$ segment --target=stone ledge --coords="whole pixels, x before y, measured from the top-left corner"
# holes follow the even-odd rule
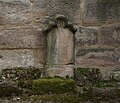
[[[68,77],[66,76],[70,77],[73,77],[74,75],[74,71],[73,66],[64,66],[58,67],[59,66],[55,67],[51,67],[47,68],[47,71],[46,69],[48,77]]]

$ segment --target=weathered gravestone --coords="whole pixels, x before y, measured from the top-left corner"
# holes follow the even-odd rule
[[[45,30],[47,40],[46,42],[47,46],[46,55],[46,65],[48,68],[48,75],[51,76],[65,76],[70,75],[68,76],[73,76],[73,72],[74,56],[74,39],[75,39],[74,35],[76,31],[77,30],[73,27],[72,23],[71,23],[67,20],[65,16],[61,15],[59,15],[55,17],[53,21],[52,22],[51,20],[49,25]]]

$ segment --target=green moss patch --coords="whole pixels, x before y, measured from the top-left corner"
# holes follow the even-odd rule
[[[16,67],[4,69],[2,71],[2,76],[9,80],[16,81],[23,81],[37,79],[43,77],[45,74],[45,69],[32,67],[31,66],[29,67]]]
[[[32,90],[33,94],[43,94],[58,93],[68,93],[76,91],[74,90],[75,88],[75,83],[73,79],[68,79],[56,78],[52,78],[50,79],[41,79],[35,80],[33,81]]]
[[[36,96],[32,96],[29,98],[33,101],[39,101],[40,100],[42,102],[51,101],[57,103],[81,103],[81,101],[87,101],[91,99],[91,96],[85,95],[83,95],[79,96],[81,95],[69,94],[53,94],[51,95],[44,95]]]
[[[98,83],[100,80],[101,82],[101,74],[99,69],[93,68],[76,68],[75,71],[75,79],[78,85],[82,85],[81,86],[86,85],[93,84],[91,85]]]
[[[118,87],[119,86],[116,81],[100,81],[97,83],[93,85],[96,87],[102,88],[107,87]]]

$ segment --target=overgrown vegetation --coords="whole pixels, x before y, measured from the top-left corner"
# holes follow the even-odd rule
[[[101,77],[100,70],[95,68],[77,68],[75,71],[75,79],[77,82],[77,84],[83,86],[83,85],[87,85],[92,84],[92,85],[98,83],[100,80],[101,82]]]
[[[15,67],[2,70],[3,75],[5,79],[8,79],[14,81],[18,81],[16,80],[20,81],[23,81],[37,79],[43,77],[45,74],[45,69],[32,67],[31,66],[29,67]]]
[[[56,78],[53,78],[49,79],[41,79],[35,80],[33,81],[32,90],[33,94],[46,94],[49,93],[47,94],[56,93],[69,93],[73,92],[71,93],[75,92],[75,83],[73,79],[68,79]]]
[[[105,87],[117,87],[118,86],[115,81],[98,81],[98,83],[97,83],[93,86],[102,88]]]
[[[9,85],[3,84],[4,85],[0,85],[0,97],[12,96],[16,95],[16,96],[21,94],[21,91],[18,89],[14,87]]]
[[[41,100],[41,102],[50,101],[54,101],[56,103],[79,103],[83,101],[92,100],[93,98],[92,99],[90,95],[84,95],[70,94],[54,94],[50,95],[46,94],[48,95],[40,95],[36,97],[37,96],[33,96],[29,98],[33,100],[31,101],[37,101]]]
[[[67,76],[66,78],[54,77],[53,78],[47,77],[40,77],[39,79],[33,78],[28,79],[29,75],[28,77],[24,79],[20,79],[17,81],[22,91],[23,96],[25,94],[26,97],[21,97],[21,101],[23,99],[30,98],[28,99],[34,101],[43,102],[50,101],[60,103],[76,103],[87,101],[92,101],[92,103],[95,103],[101,100],[108,100],[111,98],[115,99],[119,98],[120,94],[120,89],[116,86],[120,86],[114,81],[102,81],[101,78],[100,70],[95,68],[76,68],[75,73],[76,74],[74,79],[72,79]],[[19,95],[21,92],[19,89],[12,87],[9,84],[7,87],[5,83],[3,88],[1,85],[0,90],[0,96],[6,96]],[[108,94],[105,94],[105,87],[109,91]],[[28,73],[27,71],[26,73]],[[21,73],[20,75],[22,75]]]

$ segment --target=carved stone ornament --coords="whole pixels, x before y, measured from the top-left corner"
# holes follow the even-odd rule
[[[46,35],[47,34],[53,29],[59,27],[57,25],[59,20],[60,20],[64,21],[65,25],[64,23],[64,28],[68,28],[73,34],[75,34],[77,30],[69,20],[68,22],[68,19],[63,15],[58,15],[54,17],[52,21],[51,19],[46,27],[44,27],[43,31]]]

